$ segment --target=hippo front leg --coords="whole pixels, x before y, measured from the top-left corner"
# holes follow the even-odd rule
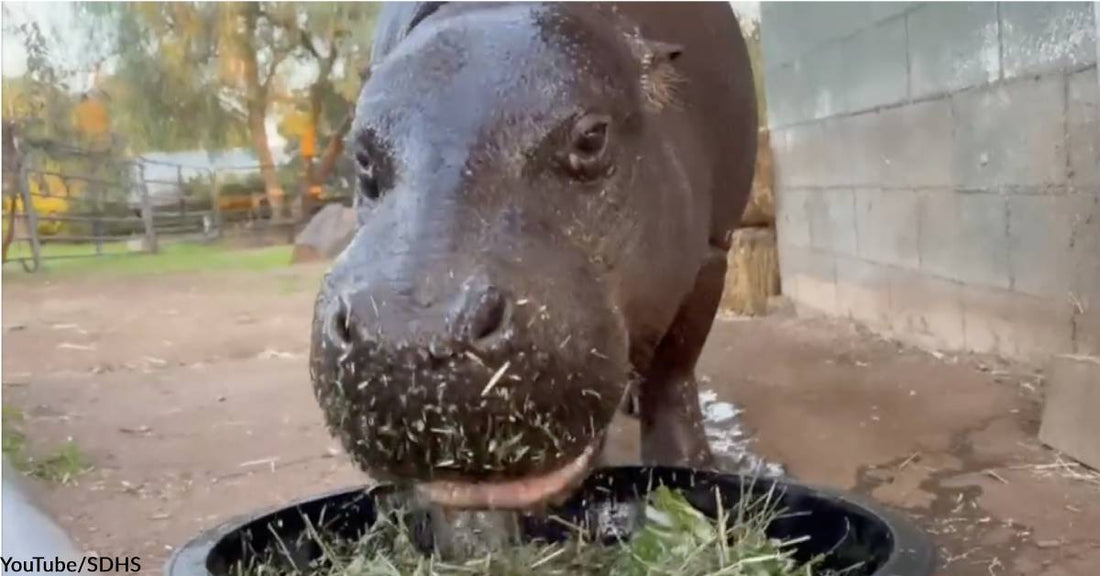
[[[699,273],[693,292],[682,305],[669,331],[659,344],[653,360],[639,387],[638,404],[640,413],[642,462],[649,465],[672,465],[714,469],[714,458],[705,435],[695,372],[697,361],[708,336],[721,299],[727,267],[727,251],[714,247]]]

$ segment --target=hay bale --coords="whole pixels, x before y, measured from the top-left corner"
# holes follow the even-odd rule
[[[732,238],[732,245],[728,257],[728,269],[721,306],[725,310],[742,315],[754,316],[765,315],[768,309],[769,298],[779,294],[779,273],[777,244],[775,230],[768,228],[745,228],[735,231]]]
[[[768,129],[761,128],[758,132],[758,147],[754,180],[751,194],[742,217],[742,226],[769,226],[775,223],[775,204],[773,158]]]
[[[291,263],[299,263],[334,258],[346,248],[354,235],[357,225],[355,210],[338,204],[328,204],[314,215],[306,226],[296,237]]]

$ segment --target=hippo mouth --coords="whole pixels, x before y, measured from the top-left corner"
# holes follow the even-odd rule
[[[418,484],[416,488],[418,494],[435,504],[454,509],[530,509],[565,496],[582,481],[594,463],[602,442],[596,442],[585,448],[581,454],[558,468],[542,474],[516,479],[489,481],[436,480]]]

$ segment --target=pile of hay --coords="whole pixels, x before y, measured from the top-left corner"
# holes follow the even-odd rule
[[[741,220],[741,228],[734,232],[728,259],[728,269],[721,306],[725,310],[742,316],[759,316],[766,314],[769,297],[780,295],[780,277],[775,222],[776,217],[774,188],[773,184],[774,176],[769,135],[767,129],[761,129],[758,134],[758,151],[752,193]]]

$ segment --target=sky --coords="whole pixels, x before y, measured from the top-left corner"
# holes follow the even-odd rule
[[[52,30],[59,33],[76,28],[76,22],[70,2],[3,2],[4,9],[11,14],[16,24],[32,19],[38,22],[43,33],[50,39]],[[21,76],[26,69],[26,55],[20,36],[3,31],[2,38],[2,72],[4,76]],[[80,44],[76,42],[61,42],[55,44],[64,63],[76,63],[80,61]],[[5,17],[5,28],[8,23]]]

